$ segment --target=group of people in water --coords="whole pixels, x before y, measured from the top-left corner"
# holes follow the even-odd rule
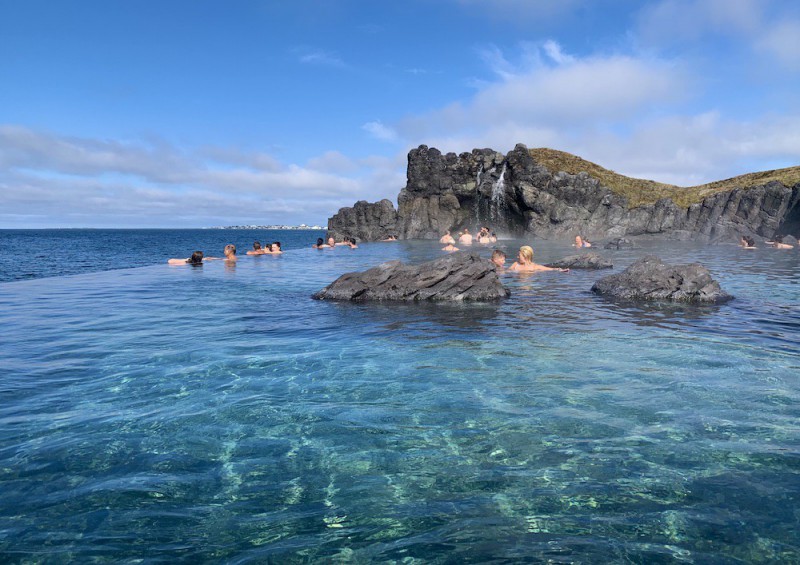
[[[519,272],[553,271],[568,272],[569,269],[552,268],[533,262],[534,250],[529,246],[522,246],[517,255],[517,259],[507,270]],[[458,243],[464,246],[470,246],[475,243],[482,244],[492,244],[497,243],[496,233],[492,231],[486,226],[481,226],[476,237],[471,234],[466,227],[459,232]],[[448,229],[438,242],[445,244],[441,251],[452,252],[461,250],[456,245],[456,240]],[[504,271],[507,257],[505,252],[499,249],[494,249],[490,258],[498,271]]]
[[[201,265],[204,261],[223,260],[229,264],[237,262],[237,252],[235,244],[227,244],[224,249],[224,257],[206,257],[202,251],[196,251],[189,257],[168,259],[168,265]],[[533,262],[534,251],[528,245],[520,247],[516,260],[507,270],[519,272],[553,271],[568,272],[569,269],[552,268]],[[458,244],[468,246],[475,244],[492,244],[497,242],[497,235],[484,225],[479,230],[477,236],[472,236],[466,227],[459,232]],[[318,238],[312,248],[321,250],[341,247],[358,248],[356,237],[345,236],[340,242],[333,237],[326,239]],[[247,255],[278,255],[283,253],[279,241],[263,245],[258,241],[254,241],[252,250],[247,251]],[[446,245],[441,250],[448,252],[458,251],[456,240],[448,229],[438,242]],[[505,265],[507,257],[504,251],[495,248],[490,256],[498,271],[506,270]],[[793,249],[794,245],[784,242],[783,235],[776,235],[773,239],[763,242],[768,246],[778,249]],[[742,235],[739,244],[744,249],[756,249],[756,243],[753,237]],[[577,234],[573,247],[584,248],[592,247],[592,242]],[[398,241],[395,236],[389,235],[380,241],[387,242]]]
[[[174,258],[168,260],[168,264],[173,265],[182,265],[186,264],[195,266],[200,265],[205,261],[220,260],[224,260],[228,264],[235,263],[238,259],[236,246],[232,244],[227,244],[224,249],[224,257],[206,257],[202,251],[195,251],[189,258],[183,259]],[[259,241],[254,241],[252,250],[245,253],[248,255],[278,255],[283,253],[281,249],[281,243],[278,241],[263,246]]]
[[[323,238],[318,238],[316,244],[312,245],[312,248],[317,249],[329,249],[337,247],[347,247],[354,249],[358,247],[357,242],[355,237],[346,236],[341,241],[337,242],[334,237],[328,237],[327,244]]]
[[[486,244],[497,243],[497,237],[495,233],[490,231],[488,227],[484,226],[479,229],[477,236],[470,234],[469,229],[465,228],[459,233],[458,242],[463,245],[472,245],[473,243]],[[447,230],[444,235],[439,239],[440,243],[445,244],[443,251],[457,251],[460,249],[455,246],[456,240],[451,234],[450,230]]]
[[[769,247],[777,249],[793,249],[794,245],[784,242],[784,235],[775,235],[772,240],[768,240],[763,243]],[[745,249],[756,249],[756,243],[754,238],[749,236],[741,236],[739,245]]]

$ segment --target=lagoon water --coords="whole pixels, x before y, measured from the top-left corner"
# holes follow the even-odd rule
[[[97,266],[99,252],[83,258],[92,272],[64,275],[44,269],[33,278],[0,283],[0,558],[3,562],[456,563],[798,563],[800,552],[800,252],[655,242],[642,249],[600,252],[614,259],[615,273],[650,251],[670,262],[703,262],[737,300],[723,306],[646,306],[607,302],[588,290],[605,271],[503,275],[513,296],[496,305],[349,304],[314,301],[309,296],[342,274],[395,258],[415,262],[441,255],[438,244],[422,241],[364,244],[358,249],[311,250],[298,238],[282,257],[243,257],[234,268],[215,261],[199,268],[166,266],[168,256],[187,256],[196,246],[209,252],[232,238],[243,251],[254,235],[207,231],[177,248],[150,249],[147,266],[120,269],[119,260]],[[565,243],[532,241],[538,261],[545,262],[575,252]],[[132,255],[139,245],[116,232],[118,257]],[[503,241],[511,255],[521,242]]]

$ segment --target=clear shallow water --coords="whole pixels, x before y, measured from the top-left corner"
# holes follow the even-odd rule
[[[800,253],[773,250],[743,251],[734,246],[653,248],[665,261],[705,263],[736,300],[721,307],[645,307],[605,302],[587,291],[602,272],[579,272],[505,276],[512,298],[498,305],[356,305],[313,301],[308,296],[341,274],[395,258],[417,261],[440,255],[434,242],[400,242],[326,251],[296,249],[278,257],[244,258],[232,269],[219,262],[196,268],[165,265],[0,284],[0,555],[4,561],[367,562],[743,563],[800,562]],[[534,242],[538,260],[545,262],[574,252],[567,245]],[[604,251],[620,270],[646,250]]]

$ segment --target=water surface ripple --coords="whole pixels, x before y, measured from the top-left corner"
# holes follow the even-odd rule
[[[345,304],[314,301],[309,296],[344,272],[366,268],[387,259],[418,261],[441,254],[432,242],[399,242],[325,251],[297,248],[279,257],[244,258],[233,268],[214,262],[200,268],[156,266],[0,283],[0,555],[4,562],[348,562],[755,563],[800,562],[800,253],[674,244],[603,253],[614,259],[616,272],[651,251],[668,261],[705,263],[736,300],[723,306],[646,306],[604,301],[588,291],[599,272],[546,273],[503,276],[513,296],[496,305]],[[538,260],[547,261],[572,253],[567,245],[534,242]],[[511,253],[520,242],[501,242]]]

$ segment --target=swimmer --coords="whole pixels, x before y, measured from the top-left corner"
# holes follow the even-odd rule
[[[776,235],[772,241],[766,241],[765,243],[770,246],[776,249],[793,249],[793,246],[789,244],[783,243],[783,235]]]
[[[488,229],[484,227],[480,232],[478,236],[478,243],[483,244],[487,244],[491,243],[491,241]]]
[[[312,245],[312,248],[317,249],[322,249],[330,247],[324,242],[323,238],[317,238],[317,240],[316,244]]]
[[[740,242],[740,246],[745,249],[756,249],[755,240],[751,237],[745,236],[741,236]]]
[[[389,235],[388,235],[383,239],[380,241],[385,242],[392,242],[397,241],[397,237],[391,234]]]
[[[450,231],[448,229],[440,239],[439,242],[443,244],[451,244],[451,245],[455,244],[455,240],[452,236]]]
[[[267,247],[269,247],[269,254],[282,254],[281,243],[276,241]]]
[[[495,266],[497,270],[504,270],[505,268],[506,254],[501,250],[495,249],[492,253],[491,257],[491,261]]]
[[[459,251],[459,247],[458,249],[453,243],[448,243],[443,249],[442,247],[442,251],[450,252]]]
[[[465,245],[471,245],[473,242],[473,236],[469,232],[468,228],[464,228],[459,238],[458,242]]]
[[[238,259],[236,255],[236,247],[232,244],[227,244],[224,249],[224,256],[225,254],[224,260],[228,263],[235,263]],[[207,258],[210,259],[218,259],[216,258]]]
[[[491,232],[490,239],[490,243],[497,243],[497,237],[495,232]]]
[[[352,237],[346,237],[344,240],[344,245],[347,245],[349,248],[354,249],[358,248],[357,244],[356,243],[356,238]]]
[[[247,251],[246,255],[260,255],[265,253],[263,249],[262,248],[261,243],[257,241],[256,240],[253,244],[253,250],[249,251]]]
[[[533,249],[529,246],[522,246],[519,251],[517,262],[513,263],[509,269],[510,271],[525,272],[552,271],[569,272],[569,269],[553,268],[547,267],[533,262]]]
[[[204,259],[204,255],[202,251],[195,251],[190,258],[182,259],[169,259],[168,262],[169,265],[182,265],[189,264],[187,265],[197,266],[202,265]]]

